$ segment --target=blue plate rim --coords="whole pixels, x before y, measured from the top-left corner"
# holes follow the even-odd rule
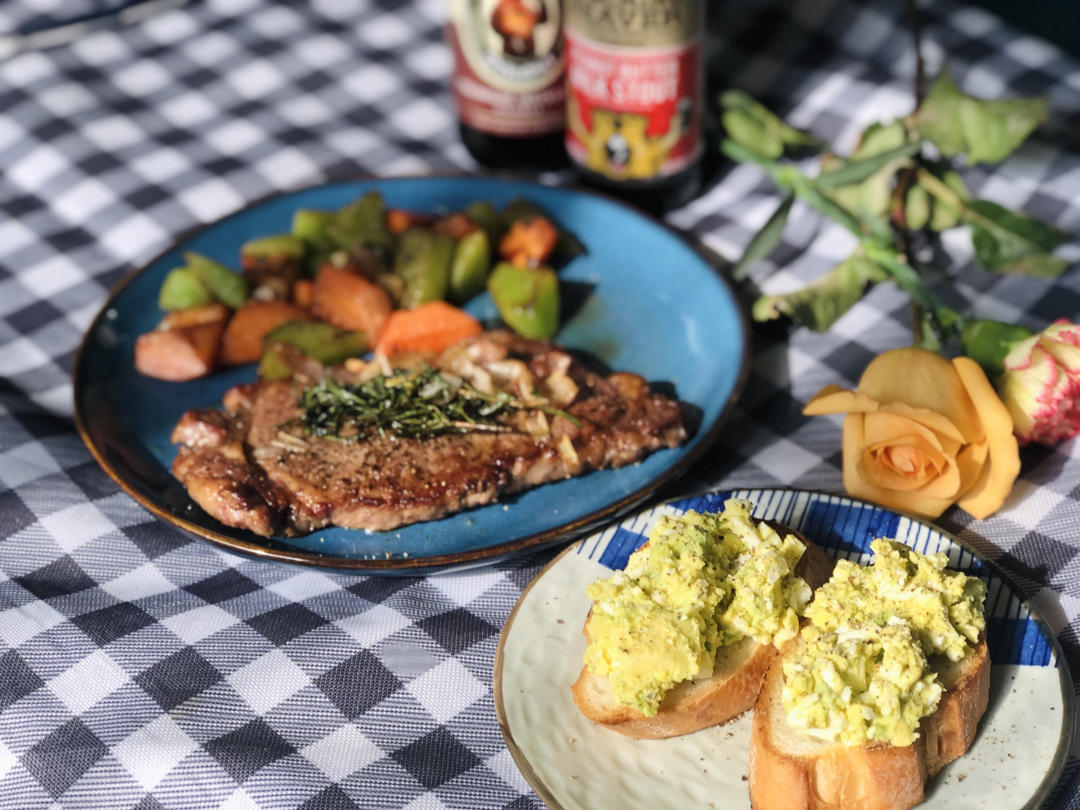
[[[570,183],[545,184],[532,177],[506,172],[483,173],[453,172],[432,172],[413,174],[382,176],[357,173],[283,191],[279,190],[250,201],[223,217],[188,229],[171,238],[167,246],[118,281],[83,334],[72,369],[75,428],[95,461],[127,495],[160,519],[197,538],[244,556],[320,569],[372,574],[417,574],[481,564],[492,564],[507,557],[561,543],[568,543],[600,525],[621,517],[668,483],[683,475],[714,443],[744,389],[750,372],[751,333],[745,301],[722,268],[731,264],[690,235],[656,217],[600,191]],[[643,219],[675,236],[697,254],[727,291],[738,314],[742,344],[735,383],[725,403],[710,425],[698,426],[699,441],[667,469],[632,492],[585,515],[552,528],[476,549],[433,555],[381,558],[348,558],[287,548],[267,546],[265,539],[245,530],[233,530],[236,536],[215,531],[176,514],[137,491],[119,466],[111,464],[83,412],[85,362],[91,337],[125,288],[164,256],[200,235],[256,207],[277,199],[329,187],[366,182],[420,181],[428,179],[493,180],[562,191],[598,199]]]
[[[896,514],[928,528],[970,554],[996,576],[1016,595],[1047,641],[1056,659],[1063,704],[1063,728],[1045,776],[1032,796],[1020,810],[1036,810],[1053,794],[1066,767],[1077,724],[1077,702],[1071,671],[1060,640],[1033,601],[1022,597],[1023,592],[1011,576],[994,561],[954,534],[934,523],[909,513],[849,495],[808,488],[753,486],[712,488],[687,495],[678,495],[639,509],[632,515],[624,514],[618,519],[621,524],[645,511],[670,504],[729,491],[756,490],[769,493],[792,493],[831,498]],[[587,541],[587,537],[570,544],[547,563],[525,586],[510,612],[499,635],[492,672],[493,700],[498,724],[512,759],[529,785],[550,809],[561,810],[563,806],[533,767],[512,735],[502,698],[502,681],[505,645],[520,607],[533,586],[566,556],[572,554]]]

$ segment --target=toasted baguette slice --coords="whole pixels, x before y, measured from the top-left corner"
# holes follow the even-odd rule
[[[985,640],[980,640],[970,655],[955,664],[945,660],[938,677],[946,690],[935,712],[920,722],[918,739],[911,746],[897,747],[881,743],[859,746],[847,746],[806,735],[788,724],[782,698],[783,681],[782,656],[774,657],[754,709],[749,758],[749,790],[753,810],[902,810],[923,801],[925,782],[968,749],[988,703],[990,662]]]
[[[763,677],[775,655],[775,648],[770,645],[761,645],[748,637],[724,648],[718,652],[713,674],[710,678],[677,684],[665,696],[655,716],[649,717],[637,710],[616,702],[607,678],[593,673],[583,667],[579,677],[572,687],[573,698],[580,709],[589,719],[631,737],[658,739],[686,734],[713,725],[723,723],[742,713],[754,704]]]
[[[586,718],[631,737],[659,739],[682,735],[729,721],[754,705],[764,676],[777,651],[772,645],[762,645],[748,638],[719,650],[712,675],[708,678],[676,684],[664,697],[655,716],[650,717],[616,701],[607,678],[593,673],[584,667],[571,689],[575,702]],[[797,532],[770,522],[781,535],[791,534],[804,543],[806,549],[794,571],[814,589],[829,579],[834,562],[822,550]],[[587,617],[583,633],[589,637]]]

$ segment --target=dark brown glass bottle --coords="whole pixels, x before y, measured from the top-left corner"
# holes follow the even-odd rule
[[[583,180],[657,214],[688,202],[698,191],[702,180],[702,128],[704,0],[565,0],[565,23],[567,92],[566,151]]]
[[[562,125],[557,133],[541,136],[528,136],[524,137],[491,135],[471,127],[462,122],[459,126],[460,137],[467,149],[477,162],[491,168],[514,169],[556,169],[565,166],[567,162]]]
[[[494,168],[536,169],[553,168],[564,164],[565,94],[561,3],[557,0],[451,0],[447,36],[454,53],[455,65],[452,86],[464,145],[478,162]]]

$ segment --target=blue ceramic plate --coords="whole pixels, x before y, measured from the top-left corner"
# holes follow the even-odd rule
[[[483,561],[574,537],[635,506],[655,489],[684,471],[715,437],[719,424],[742,386],[749,356],[745,317],[728,283],[692,245],[662,224],[607,198],[587,193],[501,179],[459,176],[375,179],[316,187],[263,201],[187,237],[119,285],[87,332],[74,372],[77,424],[94,457],[126,491],[158,516],[194,534],[238,552],[295,563],[364,571],[418,572]],[[693,437],[680,448],[658,452],[636,465],[546,485],[493,505],[384,533],[331,528],[298,538],[264,538],[219,524],[194,504],[168,471],[177,449],[168,441],[173,425],[187,408],[219,406],[226,388],[254,378],[254,367],[233,368],[194,382],[176,384],[143,377],[132,368],[135,337],[154,328],[162,314],[155,303],[165,273],[182,263],[181,252],[192,249],[236,268],[241,244],[249,239],[289,230],[293,213],[300,208],[336,209],[372,189],[380,191],[389,206],[434,212],[458,210],[478,199],[500,206],[520,196],[538,203],[581,239],[588,250],[560,271],[564,287],[576,299],[556,339],[563,346],[588,353],[613,369],[635,371],[651,381],[667,383],[701,418]],[[486,292],[469,303],[470,312],[487,322],[496,322],[495,308]]]
[[[522,774],[551,810],[573,810],[597,807],[646,807],[657,810],[709,807],[751,810],[747,787],[751,712],[723,725],[667,740],[636,740],[589,722],[574,705],[570,688],[580,671],[586,644],[581,628],[592,602],[584,595],[587,584],[625,566],[630,553],[644,543],[659,515],[721,511],[728,496],[753,500],[757,518],[773,519],[803,533],[831,556],[867,564],[872,539],[890,536],[923,553],[946,552],[950,567],[986,581],[986,634],[991,660],[989,704],[971,749],[927,783],[924,808],[1039,808],[1060,779],[1075,726],[1075,698],[1068,669],[1058,640],[1037,611],[995,566],[935,527],[881,507],[843,497],[804,491],[765,489],[716,493],[666,503],[630,516],[564,551],[529,584],[504,626],[495,660],[494,693],[496,712],[509,749]]]

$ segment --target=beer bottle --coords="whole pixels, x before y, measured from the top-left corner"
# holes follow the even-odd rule
[[[456,61],[451,88],[457,108],[463,144],[478,162],[494,168],[551,168],[565,163],[563,136],[565,125],[565,100],[561,0],[451,0],[447,36]]]
[[[566,151],[582,179],[647,210],[661,212],[688,202],[699,189],[702,176],[702,125],[704,0],[565,0],[565,23],[567,90]]]

